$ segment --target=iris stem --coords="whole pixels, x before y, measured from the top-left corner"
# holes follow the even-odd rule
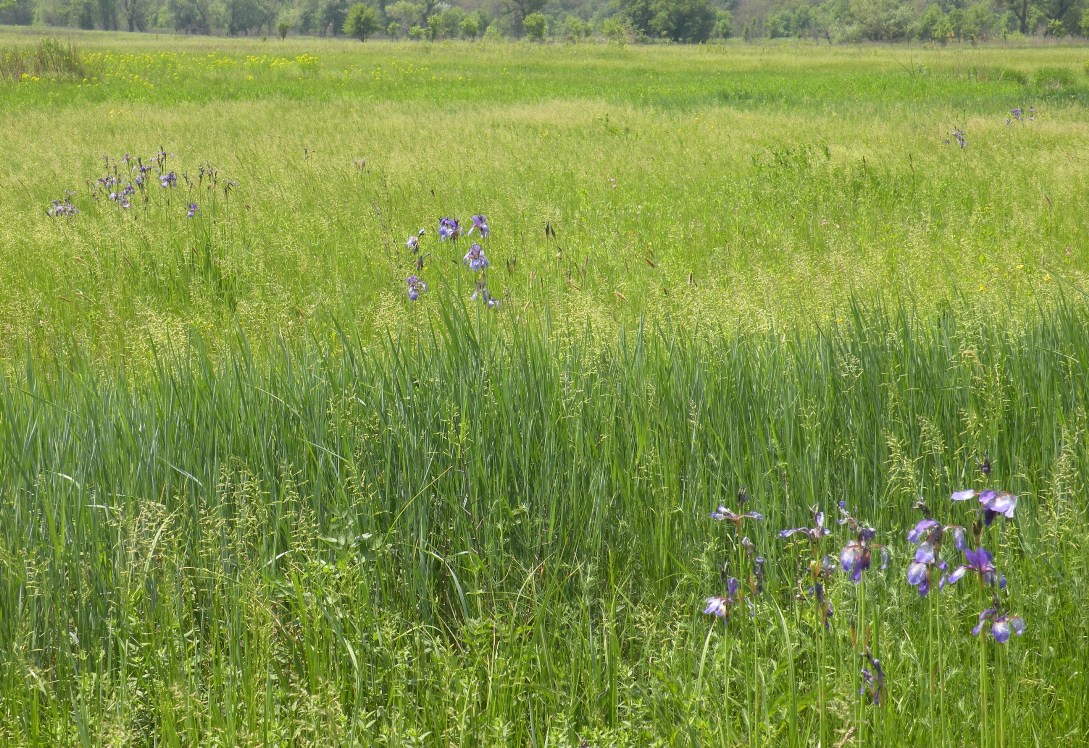
[[[930,746],[935,746],[938,740],[937,727],[934,717],[934,699],[936,688],[935,679],[936,681],[935,655],[934,651],[935,645],[934,631],[935,627],[935,606],[936,596],[930,594],[928,622],[928,683],[929,687],[928,700],[928,711],[930,727]],[[926,574],[930,574],[929,567]]]
[[[1004,648],[1000,647],[997,655],[998,671],[996,683],[998,742],[999,748],[1004,748],[1005,744],[1004,737],[1005,715],[1005,664],[1006,654]]]
[[[983,748],[988,744],[987,735],[987,660],[986,637],[981,629],[979,636],[979,682],[980,704],[980,746]],[[983,575],[981,572],[979,586],[981,603],[986,605],[986,591],[984,585]]]

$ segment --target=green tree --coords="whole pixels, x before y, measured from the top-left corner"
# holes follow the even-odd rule
[[[728,10],[720,10],[717,15],[717,18],[713,32],[714,37],[720,39],[726,39],[732,36],[733,32],[733,18],[732,13]]]
[[[709,0],[619,0],[618,8],[636,31],[648,37],[663,38],[678,42],[701,43],[710,38],[717,19]]]
[[[33,0],[0,0],[0,24],[23,25],[30,25],[34,17],[34,5]]]
[[[614,16],[604,20],[602,24],[602,32],[607,39],[612,43],[620,45],[624,45],[628,40],[632,32],[623,18]]]
[[[966,9],[962,19],[961,33],[962,37],[973,41],[982,40],[987,40],[990,36],[995,25],[995,17],[988,2],[979,2]]]
[[[570,42],[577,42],[589,37],[591,33],[591,26],[586,20],[574,15],[569,15],[564,20],[562,27],[562,32],[564,39]]]
[[[473,40],[481,34],[481,28],[478,14],[468,14],[461,22],[459,30],[461,35],[464,39]]]
[[[913,18],[911,6],[903,3],[899,0],[853,0],[849,8],[854,20],[851,36],[870,41],[898,41],[907,38],[911,29]]]
[[[322,0],[319,9],[319,34],[323,36],[330,31],[334,36],[342,30],[347,18],[348,9],[347,0]]]
[[[433,38],[440,39],[450,39],[459,37],[461,24],[466,16],[465,10],[457,6],[451,6],[433,15],[429,19],[429,24],[434,21],[434,34]]]
[[[922,41],[933,41],[945,43],[952,30],[946,14],[938,3],[934,3],[926,7],[916,26],[916,37]]]
[[[418,23],[422,17],[424,9],[422,5],[406,0],[399,0],[386,6],[386,14],[388,18],[400,25],[404,34],[407,35],[410,28]]]
[[[502,0],[502,6],[505,12],[511,16],[511,28],[515,36],[521,36],[524,32],[524,23],[526,18],[530,15],[539,11],[544,8],[546,0]]]
[[[362,42],[380,29],[377,10],[372,6],[362,3],[356,3],[350,7],[343,25],[343,32],[358,39]]]
[[[125,22],[128,31],[142,31],[146,30],[147,24],[146,24],[148,9],[148,5],[147,0],[120,0],[121,15]]]
[[[536,12],[530,14],[523,19],[523,27],[526,35],[531,41],[538,42],[544,42],[547,33],[548,19],[542,13]]]

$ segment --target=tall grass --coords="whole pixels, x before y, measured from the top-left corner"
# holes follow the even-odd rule
[[[312,39],[262,43],[256,40],[178,39],[92,34],[75,36],[89,67],[89,80],[0,85],[0,129],[9,134],[0,219],[0,366],[75,344],[104,359],[147,360],[150,345],[169,346],[194,326],[218,349],[237,326],[250,337],[333,335],[324,322],[334,316],[379,334],[405,317],[406,238],[426,226],[433,263],[421,275],[433,286],[460,261],[433,242],[438,217],[486,213],[492,225],[490,282],[518,314],[578,329],[589,319],[602,335],[647,318],[671,318],[679,331],[742,324],[754,331],[830,322],[830,310],[849,295],[933,307],[965,295],[997,299],[1014,316],[1029,317],[1063,279],[1089,286],[1089,251],[1082,217],[1089,211],[1089,140],[1084,103],[1089,81],[1076,70],[1086,54],[1075,47],[836,47],[807,45],[670,47],[351,43]],[[207,162],[238,183],[229,213],[204,210],[191,222],[182,210],[123,213],[89,195],[87,183],[103,176],[103,157],[148,157],[162,147],[172,156],[169,168],[192,174]],[[57,222],[45,211],[70,191],[79,216]],[[1006,125],[1011,108],[1032,106],[1036,118]],[[954,126],[967,132],[968,148],[944,143]]]
[[[700,340],[648,324],[612,339],[448,309],[422,332],[359,340],[348,327],[332,342],[234,344],[230,355],[208,354],[196,340],[185,353],[162,354],[143,382],[77,354],[29,365],[0,385],[0,738],[7,745],[575,745],[814,744],[821,735],[826,743],[964,745],[979,740],[979,645],[969,633],[979,610],[974,597],[955,589],[921,600],[904,579],[915,500],[947,508],[949,493],[974,481],[975,457],[989,453],[995,481],[1023,497],[997,556],[1028,629],[1001,654],[1007,744],[1076,744],[1089,730],[1084,648],[1089,555],[1085,553],[1089,351],[1084,308],[1059,304],[1025,326],[968,307],[926,317],[854,307],[839,325],[786,335],[743,333]],[[827,586],[836,614],[827,634],[798,585],[810,555],[774,532],[806,523],[810,504],[833,512],[840,498],[877,529],[894,562],[857,589],[841,575]],[[768,560],[767,594],[724,626],[699,614],[732,552],[725,532],[706,515],[743,486],[766,520],[745,530]],[[889,697],[881,707],[860,703],[859,655],[852,628],[885,664]]]
[[[84,77],[85,69],[80,53],[72,42],[64,42],[51,37],[40,39],[34,47],[12,46],[0,48],[0,79],[5,78],[16,81],[32,77],[36,79],[45,78],[60,80],[79,80]]]

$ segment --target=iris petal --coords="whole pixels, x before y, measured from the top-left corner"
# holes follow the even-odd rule
[[[961,579],[968,570],[968,566],[960,566],[946,577],[944,579],[942,585],[949,584],[954,584]]]
[[[909,565],[907,576],[908,583],[917,586],[926,580],[927,567],[926,563],[915,562]]]
[[[938,522],[932,519],[924,519],[917,524],[908,534],[907,538],[909,542],[914,544],[919,542],[931,528],[938,526]]]

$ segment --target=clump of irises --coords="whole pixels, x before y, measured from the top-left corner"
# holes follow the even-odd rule
[[[56,199],[52,201],[52,205],[47,210],[47,214],[51,217],[63,217],[70,218],[78,214],[79,210],[72,204],[71,199],[72,193],[68,193],[63,200]]]
[[[751,615],[755,615],[755,606],[751,598],[764,592],[766,559],[757,553],[756,544],[742,532],[745,522],[759,522],[763,520],[763,515],[755,511],[743,511],[749,500],[747,492],[743,489],[738,492],[737,500],[740,511],[735,511],[721,504],[708,516],[714,521],[728,523],[733,527],[732,543],[735,557],[733,561],[725,561],[721,568],[720,577],[726,594],[707,597],[703,614],[715,616],[727,624],[734,609],[743,599],[747,602]],[[748,595],[742,587],[739,577],[747,580]]]
[[[857,585],[861,580],[863,572],[869,570],[871,566],[871,555],[873,550],[880,551],[882,559],[881,570],[886,570],[888,562],[887,550],[882,545],[874,544],[873,540],[876,536],[876,530],[859,522],[849,512],[845,501],[840,501],[838,506],[841,515],[838,521],[841,526],[847,525],[856,536],[844,546],[840,554],[840,562],[843,569]]]
[[[965,148],[967,144],[966,136],[964,130],[960,128],[954,127],[951,132],[952,140],[955,141],[960,148]],[[948,138],[944,143],[948,144],[951,142]]]
[[[1035,110],[1033,106],[1030,106],[1027,111],[1027,117],[1025,111],[1020,107],[1015,107],[1010,111],[1010,115],[1006,120],[1006,125],[1012,125],[1014,121],[1034,121],[1035,117]]]
[[[917,588],[920,596],[926,596],[934,584],[934,576],[938,571],[943,573],[940,584],[945,585],[944,572],[948,569],[948,565],[941,557],[942,546],[947,535],[952,535],[955,548],[963,552],[968,550],[965,527],[955,525],[945,525],[933,518],[930,509],[924,502],[920,501],[915,506],[925,515],[907,535],[908,542],[916,546],[914,558],[907,571],[907,581]]]
[[[489,308],[497,307],[500,303],[500,299],[492,295],[487,286],[486,270],[490,267],[490,262],[481,243],[473,241],[461,261],[468,269],[476,274],[475,288],[469,299],[473,301],[481,301]],[[440,218],[438,224],[438,236],[441,243],[450,242],[456,246],[461,238],[476,234],[482,242],[490,236],[490,229],[487,218],[484,214],[473,214],[472,225],[466,229],[458,218],[448,216]],[[413,301],[418,299],[421,291],[427,288],[418,275],[424,271],[426,257],[430,254],[421,254],[422,242],[428,230],[422,227],[418,232],[408,237],[405,242],[406,249],[414,256],[415,274],[409,276],[408,297]]]
[[[1008,641],[1011,631],[1020,635],[1024,629],[1024,619],[1002,612],[997,592],[1007,589],[1007,579],[997,568],[993,555],[983,544],[983,534],[998,518],[1013,519],[1019,498],[1011,492],[988,488],[978,489],[959,490],[951,494],[951,501],[958,503],[976,501],[975,508],[976,516],[971,524],[971,533],[975,548],[968,545],[968,529],[960,525],[946,525],[934,518],[930,508],[922,500],[915,505],[924,516],[907,534],[908,541],[916,546],[914,558],[907,571],[907,582],[918,589],[920,596],[926,596],[932,587],[935,575],[942,574],[938,583],[939,590],[955,584],[968,575],[975,576],[981,590],[994,590],[993,604],[980,614],[979,623],[973,630],[973,634],[978,635],[985,621],[991,621],[994,638],[999,644]],[[949,573],[949,565],[941,556],[944,539],[951,534],[954,548],[964,556],[964,561]],[[976,462],[983,477],[990,477],[991,462],[986,456]]]
[[[866,696],[870,703],[877,707],[881,704],[885,696],[885,675],[880,659],[874,658],[868,646],[861,655],[865,662],[861,669],[862,683],[859,694]]]
[[[813,598],[819,620],[825,629],[830,628],[835,609],[826,597],[826,584],[835,572],[836,563],[829,554],[821,554],[821,545],[824,538],[832,533],[825,525],[825,513],[815,506],[810,509],[813,518],[811,526],[785,529],[778,533],[780,538],[789,539],[796,535],[802,536],[807,540],[811,553],[811,558],[807,568],[808,584],[803,582],[799,585],[805,589],[805,596]]]
[[[229,197],[230,191],[239,184],[232,180],[220,180],[217,170],[209,164],[199,166],[196,178],[191,180],[187,172],[166,168],[171,156],[162,149],[146,159],[126,153],[119,160],[104,156],[104,174],[86,183],[91,198],[112,204],[122,211],[128,211],[139,203],[145,207],[158,200],[147,186],[157,178],[161,188],[170,192],[184,183],[190,198],[198,189],[217,190],[222,187],[225,198]],[[73,217],[80,212],[71,199],[78,193],[69,190],[63,200],[55,200],[46,213],[51,217]],[[196,217],[200,209],[196,200],[185,200],[185,216],[190,219]],[[171,205],[170,198],[166,197],[166,205]]]

